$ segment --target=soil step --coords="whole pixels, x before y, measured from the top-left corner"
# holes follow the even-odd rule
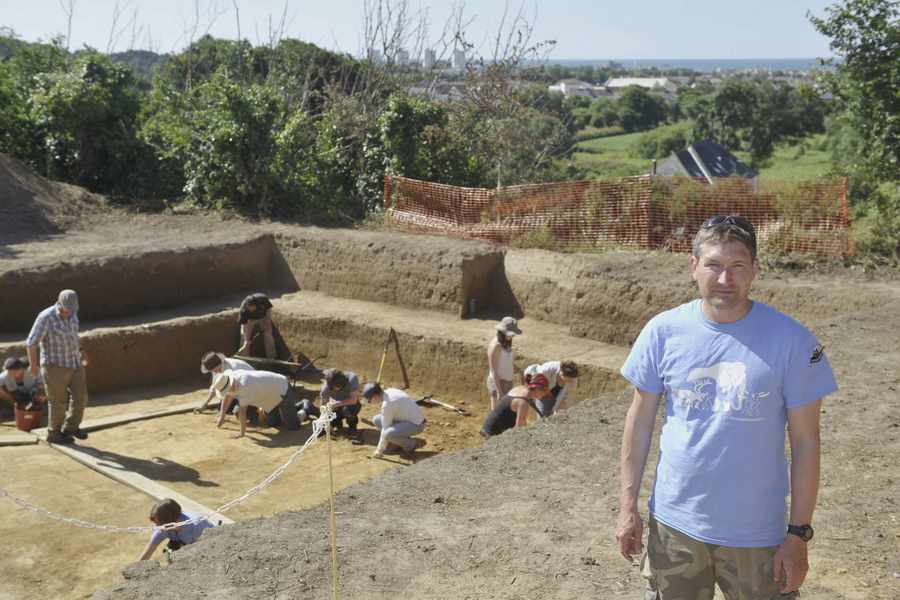
[[[223,296],[214,301],[202,301],[144,313],[137,316],[82,323],[82,346],[89,355],[88,384],[90,392],[102,392],[170,382],[187,377],[199,378],[199,360],[205,351],[232,352],[237,344],[237,308],[245,295],[241,293]],[[28,331],[0,336],[0,361],[10,356],[22,356],[27,353],[24,343]],[[270,297],[277,298],[278,294],[269,290]]]
[[[309,356],[326,355],[317,365],[351,369],[368,379],[376,379],[388,330],[393,327],[398,333],[404,362],[415,389],[432,391],[437,398],[474,399],[483,393],[487,366],[486,345],[494,333],[495,320],[471,319],[461,320],[444,312],[416,310],[375,302],[337,298],[314,292],[298,292],[284,295],[275,302],[274,319],[292,348],[299,348]],[[581,371],[576,399],[594,396],[603,390],[624,387],[625,383],[618,372],[628,353],[628,348],[570,336],[566,326],[524,318],[519,321],[525,335],[516,338],[517,368],[522,369],[530,363],[567,359],[577,361]],[[392,345],[385,361],[383,381],[391,386],[400,385],[402,378]]]
[[[29,260],[27,256],[0,264],[0,297],[4,297],[4,309],[0,318],[0,332],[14,332],[28,329],[39,311],[52,304],[61,289],[70,288],[78,291],[81,308],[79,316],[86,321],[136,315],[163,307],[176,307],[188,302],[215,298],[235,292],[270,287],[273,255],[275,248],[273,237],[256,232],[243,234],[228,242],[210,243],[183,243],[179,246],[122,248],[107,249],[105,254],[91,255],[88,251],[72,252],[65,259],[43,263]]]

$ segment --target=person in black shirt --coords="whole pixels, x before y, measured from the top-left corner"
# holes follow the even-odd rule
[[[260,293],[254,293],[244,299],[240,307],[239,320],[242,344],[237,353],[242,354],[248,351],[254,336],[258,332],[262,334],[266,357],[272,359],[277,358],[276,349],[270,310],[273,306],[267,295]]]
[[[526,425],[529,412],[534,406],[534,401],[545,396],[549,390],[549,382],[544,374],[537,374],[532,377],[527,385],[521,385],[513,388],[497,402],[494,408],[488,415],[480,431],[481,435],[486,438],[500,434],[513,427],[521,427]]]

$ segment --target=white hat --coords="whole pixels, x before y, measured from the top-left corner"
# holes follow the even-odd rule
[[[218,356],[218,364],[224,367],[227,367],[225,354],[219,353],[209,352],[202,357],[201,362],[201,373],[206,374],[211,373],[214,367],[208,367],[207,365],[214,362],[213,358]]]
[[[225,390],[233,384],[232,370],[226,370],[218,374],[214,378],[210,389],[215,392],[217,396],[221,398],[225,396]]]
[[[496,330],[503,333],[508,336],[522,335],[522,330],[518,327],[516,319],[510,316],[505,316],[496,326]]]
[[[67,289],[60,292],[58,296],[57,304],[63,308],[73,313],[77,313],[79,308],[78,298],[77,293],[73,290]]]

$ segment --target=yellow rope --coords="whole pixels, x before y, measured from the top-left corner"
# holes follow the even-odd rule
[[[326,442],[328,457],[328,463],[330,486],[330,518],[331,540],[331,550],[332,558],[331,562],[332,580],[332,600],[338,600],[337,558],[336,535],[336,522],[334,502],[334,483],[332,461],[331,436],[331,421],[329,420],[325,427],[326,433]]]

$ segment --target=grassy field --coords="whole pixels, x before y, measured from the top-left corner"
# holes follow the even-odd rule
[[[573,155],[576,164],[589,172],[591,177],[597,178],[627,176],[649,173],[652,161],[635,156],[634,148],[638,139],[647,132],[639,132],[579,142]],[[760,171],[761,179],[776,181],[797,181],[823,178],[830,170],[830,155],[821,148],[824,138],[823,134],[809,137],[796,144],[783,144],[778,146],[773,156]],[[746,152],[739,152],[735,153],[743,162],[749,162],[749,157]]]
[[[831,161],[830,154],[826,151],[821,149],[825,138],[823,134],[808,137],[795,144],[782,144],[777,147],[772,157],[760,171],[760,179],[772,181],[804,181],[824,178],[829,172],[831,168]],[[735,153],[742,161],[749,162],[749,156],[744,152]]]

